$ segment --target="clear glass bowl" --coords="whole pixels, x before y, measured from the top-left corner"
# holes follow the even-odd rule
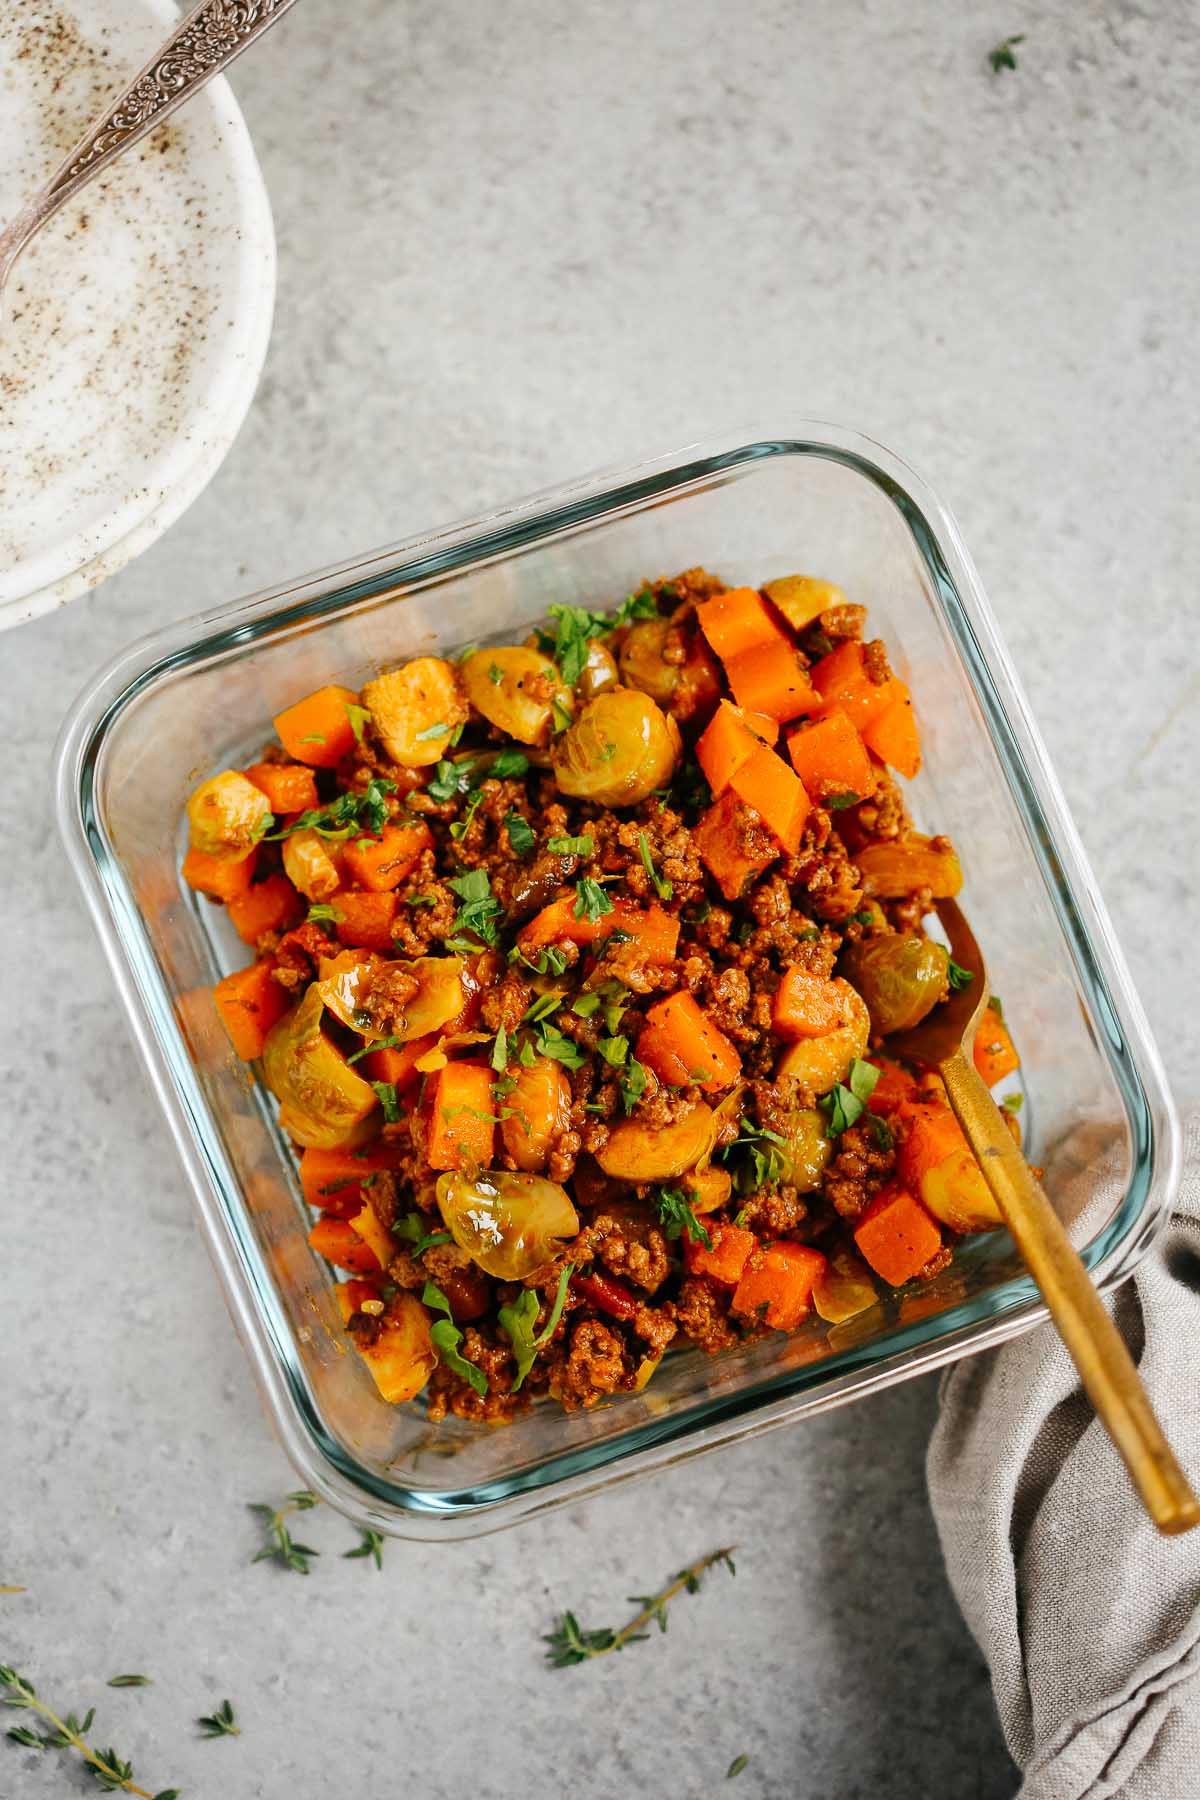
[[[1086,1263],[1106,1286],[1127,1276],[1165,1216],[1178,1179],[1178,1129],[1156,1053],[1059,791],[951,517],[903,463],[865,438],[832,427],[802,426],[796,436],[723,440],[599,475],[171,628],[125,654],[82,696],[65,728],[57,767],[60,825],[189,1173],[222,1286],[281,1440],[305,1483],[356,1520],[399,1535],[436,1539],[486,1531],[623,1478],[838,1404],[998,1342],[1046,1316],[1004,1233],[969,1240],[934,1283],[883,1298],[871,1311],[832,1329],[815,1318],[801,1331],[712,1359],[695,1350],[669,1357],[647,1390],[575,1417],[540,1405],[503,1430],[426,1420],[420,1403],[388,1408],[340,1331],[327,1266],[310,1251],[293,1159],[259,1090],[233,1054],[207,996],[215,978],[245,958],[218,908],[196,900],[178,879],[186,795],[205,773],[247,761],[269,735],[271,714],[327,681],[357,687],[381,666],[412,655],[522,635],[554,600],[607,608],[644,579],[702,563],[730,582],[755,584],[798,568],[833,579],[865,604],[917,699],[926,763],[911,795],[921,820],[953,836],[967,872],[963,900],[1020,1043],[1028,1094],[1027,1144],[1052,1196],[1082,1154],[1115,1139],[1125,1172],[1106,1216],[1078,1231]]]

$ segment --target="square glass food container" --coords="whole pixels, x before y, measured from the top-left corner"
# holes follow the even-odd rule
[[[1004,1232],[967,1240],[934,1282],[885,1296],[869,1311],[832,1329],[814,1316],[802,1329],[712,1359],[695,1349],[669,1356],[645,1391],[573,1416],[543,1403],[502,1429],[427,1420],[420,1401],[389,1408],[340,1329],[327,1265],[310,1251],[293,1156],[274,1125],[271,1106],[232,1051],[208,998],[214,980],[247,958],[222,913],[180,884],[186,798],[200,778],[247,762],[271,734],[271,715],[320,684],[359,686],[381,668],[417,654],[521,638],[555,600],[607,610],[644,580],[702,563],[734,586],[800,570],[832,579],[871,610],[871,624],[914,691],[926,762],[909,794],[918,822],[951,835],[965,864],[964,902],[1023,1054],[1028,1155],[1043,1166],[1050,1196],[1103,1145],[1116,1143],[1121,1177],[1101,1218],[1075,1222],[1084,1259],[1104,1287],[1126,1277],[1164,1219],[1178,1180],[1178,1129],[1156,1052],[1038,736],[953,521],[921,481],[882,447],[842,429],[803,423],[792,436],[733,437],[592,477],[167,629],[121,657],[80,699],[59,746],[58,801],[64,837],[185,1163],[223,1290],[278,1434],[304,1482],[357,1521],[397,1535],[432,1538],[478,1534],[627,1477],[840,1404],[1025,1331],[1046,1315]]]

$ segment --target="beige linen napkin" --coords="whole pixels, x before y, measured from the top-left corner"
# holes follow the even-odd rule
[[[1052,1327],[1044,1326],[995,1351],[958,1364],[943,1377],[940,1417],[927,1454],[930,1494],[951,1582],[967,1622],[990,1664],[995,1699],[1010,1750],[1025,1774],[1017,1800],[1200,1800],[1200,1529],[1173,1539],[1160,1537],[1143,1512],[1118,1457],[1080,1389],[1072,1366]],[[1169,1225],[1153,1252],[1109,1301],[1173,1446],[1194,1483],[1200,1482],[1200,1109],[1186,1121],[1184,1179]],[[1115,1178],[1111,1155],[1075,1178],[1091,1188],[1089,1207]]]

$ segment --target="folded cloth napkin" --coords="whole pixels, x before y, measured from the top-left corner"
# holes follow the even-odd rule
[[[1046,1326],[947,1371],[927,1465],[931,1498],[951,1583],[965,1617],[989,1663],[996,1702],[1010,1751],[1025,1775],[1017,1800],[1200,1800],[1200,1530],[1166,1539],[1152,1527],[1051,1326]],[[1152,1252],[1109,1302],[1177,1456],[1195,1483],[1200,1481],[1200,1109],[1187,1120],[1183,1183],[1168,1226]],[[1066,1212],[1108,1215],[1120,1162],[1110,1148],[1081,1158]]]

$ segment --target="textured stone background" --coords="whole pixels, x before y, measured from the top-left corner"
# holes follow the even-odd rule
[[[948,1596],[923,1492],[922,1455],[936,1397],[926,1381],[472,1547],[389,1546],[383,1573],[337,1558],[352,1532],[323,1511],[304,1522],[323,1555],[308,1581],[247,1564],[257,1539],[243,1504],[293,1485],[261,1415],[193,1223],[182,1176],[52,830],[48,756],[63,712],[92,668],[161,622],[586,469],[744,421],[783,431],[799,415],[856,423],[916,462],[955,509],[1026,683],[1178,1089],[1195,1093],[1196,732],[1196,345],[1200,335],[1200,39],[1192,6],[1044,1],[1034,10],[890,0],[800,6],[776,0],[620,0],[591,4],[306,0],[236,72],[277,214],[281,270],[275,337],[257,403],[223,471],[179,525],[134,567],[71,609],[0,642],[3,984],[6,1147],[0,1578],[31,1590],[0,1601],[0,1653],[69,1705],[103,1700],[98,1732],[133,1756],[148,1787],[273,1800],[397,1790],[450,1797],[721,1793],[732,1757],[749,1753],[737,1795],[1002,1800],[1015,1789],[980,1663]],[[726,1538],[740,1541],[739,1574],[676,1606],[668,1637],[578,1671],[543,1672],[537,1638],[565,1603],[595,1624],[618,1620],[626,1596]],[[30,1800],[83,1790],[82,1777],[0,1745],[0,1793]],[[238,1741],[197,1742],[189,1721],[228,1694],[246,1725]],[[987,48],[1025,27],[1019,73],[993,78]],[[129,1667],[153,1674],[154,1689],[108,1694],[102,1679]]]

